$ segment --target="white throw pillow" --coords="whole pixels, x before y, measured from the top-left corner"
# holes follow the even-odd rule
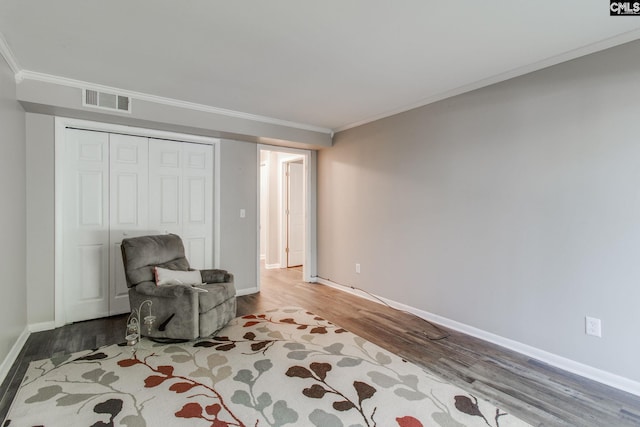
[[[199,270],[179,271],[158,267],[154,267],[155,271],[156,286],[181,284],[186,285],[197,285],[202,284],[202,278]]]

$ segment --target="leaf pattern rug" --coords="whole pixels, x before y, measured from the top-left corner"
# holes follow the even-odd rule
[[[524,422],[456,387],[368,341],[303,309],[285,308],[236,318],[214,337],[181,344],[159,344],[144,339],[133,352],[131,347],[116,345],[31,363],[3,426],[123,426],[132,427],[155,426],[251,426],[394,427],[527,426]]]

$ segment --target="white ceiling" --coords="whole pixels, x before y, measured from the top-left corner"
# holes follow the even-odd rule
[[[229,0],[0,0],[0,30],[20,69],[314,126],[340,130],[624,42],[640,38],[640,17],[610,17],[607,0],[461,0],[457,1],[413,0],[271,0],[267,1]]]

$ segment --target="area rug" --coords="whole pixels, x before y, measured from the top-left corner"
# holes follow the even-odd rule
[[[215,337],[182,344],[158,344],[144,339],[133,352],[130,347],[114,345],[62,357],[32,362],[5,421],[4,426],[125,426],[129,427],[158,426],[295,426],[350,427],[491,426],[500,427],[528,425],[513,416],[334,324],[300,308],[286,308],[236,318]]]

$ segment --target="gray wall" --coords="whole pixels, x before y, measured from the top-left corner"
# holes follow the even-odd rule
[[[28,324],[46,323],[54,321],[54,232],[54,117],[35,113],[26,113],[26,158],[27,229],[26,234],[27,250],[27,282]],[[257,285],[256,279],[257,241],[256,233],[257,195],[257,157],[255,144],[235,141],[222,141],[221,149],[221,267],[234,272],[238,291],[254,291]],[[245,208],[248,216],[244,219],[239,219],[239,208]],[[24,203],[24,186],[20,195]],[[20,171],[24,176],[24,167]]]
[[[27,218],[26,243],[27,247],[27,275],[28,320],[29,324],[34,324],[53,321],[54,317],[54,237],[55,233],[54,218],[54,117],[45,115],[26,113],[26,173],[27,177],[26,190]]]
[[[221,211],[220,225],[221,229],[221,246],[220,267],[229,270],[234,274],[236,287],[239,292],[246,290],[255,291],[257,287],[257,267],[258,253],[257,249],[258,199],[257,189],[258,177],[258,151],[255,144],[246,142],[223,140],[221,146],[221,193],[220,197]],[[245,209],[246,214],[245,218],[240,218],[240,209]]]
[[[634,42],[336,134],[334,146],[318,152],[318,275],[338,283],[358,286],[383,297],[640,382],[640,334],[640,131],[640,42]],[[603,338],[584,335],[584,315],[602,318]],[[354,263],[361,263],[362,274],[355,274]]]
[[[25,235],[26,231],[25,174],[25,113],[16,100],[16,88],[13,71],[0,55],[0,142],[2,150],[0,157],[0,197],[2,201],[0,211],[0,228],[2,232],[2,243],[0,247],[0,271],[2,279],[0,283],[1,294],[0,303],[0,361],[4,360],[19,336],[25,329],[27,322],[25,263],[26,257]]]

